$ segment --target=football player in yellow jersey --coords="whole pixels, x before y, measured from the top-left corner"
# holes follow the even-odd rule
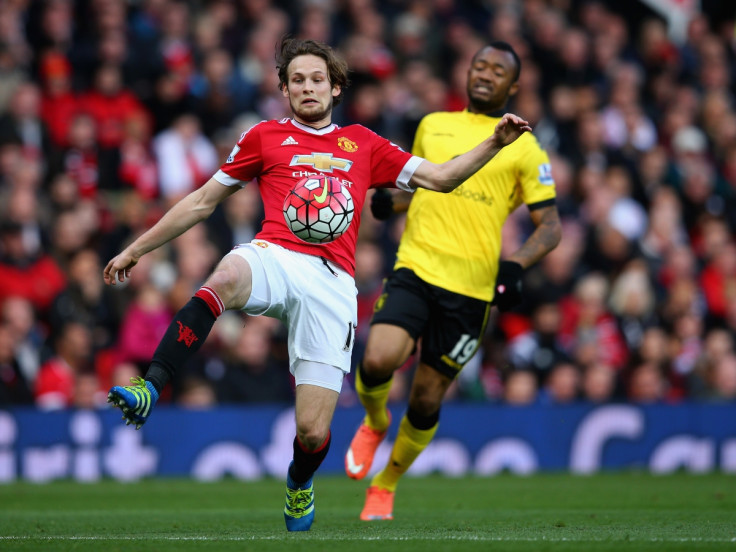
[[[411,385],[408,408],[400,424],[388,464],[370,482],[361,520],[392,520],[394,496],[399,479],[430,441],[437,430],[442,400],[451,383],[476,350],[483,335],[492,304],[505,312],[520,303],[522,272],[556,247],[562,235],[548,156],[531,133],[525,133],[450,194],[443,195],[417,190],[409,204],[406,227],[398,248],[397,261],[374,308],[367,345],[356,374],[356,391],[367,413],[346,454],[345,467],[348,477],[361,480],[368,474],[377,447],[384,438],[391,422],[387,402],[393,372],[403,365],[422,340],[420,360]],[[521,62],[511,46],[504,42],[493,42],[476,52],[467,76],[468,108],[461,112],[437,112],[425,116],[418,127],[412,152],[436,163],[447,161],[481,142],[502,116],[509,97],[517,93]],[[500,261],[502,227],[508,215],[524,202],[536,229],[519,249]],[[371,206],[377,218],[386,218],[400,206],[394,206],[391,194],[378,192]]]

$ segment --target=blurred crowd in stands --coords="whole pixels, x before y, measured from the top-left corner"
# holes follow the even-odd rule
[[[105,287],[101,268],[133,237],[153,223],[173,202],[205,182],[218,168],[242,132],[260,120],[289,116],[288,106],[277,88],[274,47],[284,33],[325,41],[338,48],[350,63],[352,84],[333,118],[338,124],[361,123],[410,150],[418,120],[431,111],[464,109],[466,72],[471,56],[490,39],[510,42],[523,60],[519,92],[508,109],[528,119],[551,158],[564,231],[561,245],[525,275],[525,304],[509,313],[494,312],[481,348],[450,391],[455,399],[517,404],[628,401],[639,403],[736,400],[736,10],[703,0],[704,10],[689,21],[684,37],[674,40],[665,22],[638,2],[594,0],[200,0],[6,0],[0,4],[0,407],[34,404],[43,409],[103,406],[108,388],[142,374],[172,315],[194,294],[220,257],[236,244],[250,240],[260,227],[261,207],[256,184],[235,193],[208,221],[141,260],[127,286]],[[288,402],[293,394],[283,326],[277,321],[229,312],[221,318],[193,364],[184,367],[163,401],[193,407],[230,403]],[[377,222],[366,208],[357,251],[359,314],[357,360],[383,276],[390,270],[404,219]],[[504,227],[504,251],[514,250],[530,230],[525,206]],[[396,375],[391,400],[403,401],[412,360]],[[342,405],[356,403],[349,377],[341,397]]]

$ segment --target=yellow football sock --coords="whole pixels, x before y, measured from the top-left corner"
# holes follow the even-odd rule
[[[387,407],[388,397],[391,387],[392,379],[375,387],[366,387],[362,381],[360,375],[360,367],[357,367],[355,375],[355,388],[360,401],[367,412],[363,422],[369,427],[377,431],[383,431],[387,429],[390,423]]]
[[[398,432],[389,461],[385,468],[373,477],[371,484],[394,492],[400,478],[408,469],[421,452],[429,445],[438,428],[438,423],[431,428],[426,430],[416,429],[409,421],[405,415],[401,421]]]

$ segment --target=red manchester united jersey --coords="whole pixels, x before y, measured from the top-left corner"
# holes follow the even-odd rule
[[[421,160],[363,126],[353,125],[343,128],[334,124],[317,130],[285,117],[281,120],[263,121],[242,134],[231,154],[215,175],[215,179],[225,185],[243,185],[257,178],[265,212],[262,230],[255,236],[295,251],[323,257],[333,262],[353,275],[356,244],[362,209],[369,187],[395,187],[411,191],[408,183]],[[336,177],[348,188],[354,202],[355,211],[353,219],[347,231],[335,241],[324,244],[308,243],[297,238],[287,227],[282,210],[285,198],[296,182],[305,177],[319,174]]]

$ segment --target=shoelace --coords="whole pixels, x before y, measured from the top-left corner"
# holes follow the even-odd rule
[[[146,388],[146,383],[144,378],[139,376],[138,376],[136,377],[131,378],[131,383],[134,385],[130,387],[142,387]]]
[[[288,500],[289,504],[289,512],[293,517],[297,517],[301,514],[305,513],[305,509],[310,505],[312,499],[311,494],[311,489],[299,489],[295,490],[287,489]]]

